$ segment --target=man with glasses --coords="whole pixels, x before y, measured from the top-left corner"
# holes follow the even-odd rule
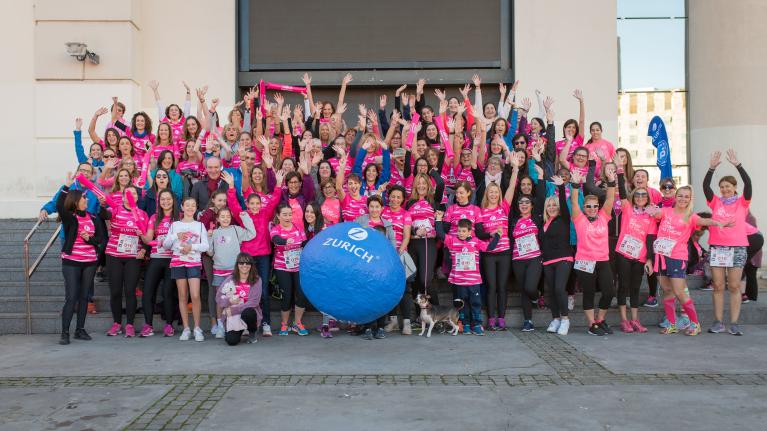
[[[70,190],[84,190],[88,203],[87,208],[87,212],[96,215],[98,215],[100,205],[97,197],[92,191],[88,190],[77,181],[75,181],[70,188]],[[56,213],[56,201],[63,187],[62,185],[49,202],[46,203],[41,209],[38,216],[38,220],[43,220]],[[79,164],[75,175],[82,174],[89,179],[93,177],[94,169],[88,162]],[[60,233],[60,237],[63,241],[63,229]]]

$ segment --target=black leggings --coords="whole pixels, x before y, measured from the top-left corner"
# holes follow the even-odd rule
[[[746,282],[746,289],[745,293],[750,300],[756,301],[758,294],[757,267],[752,264],[751,261],[755,254],[761,249],[764,244],[764,237],[760,232],[747,236],[749,244],[747,248],[747,260],[743,272]]]
[[[617,301],[619,306],[624,306],[628,303],[626,301],[627,295],[630,299],[630,304],[631,308],[638,308],[639,304],[639,294],[642,278],[644,271],[644,264],[640,261],[628,258],[617,252],[617,265],[619,277],[619,284],[617,296]]]
[[[412,320],[415,319],[414,311],[414,299],[412,289],[412,283],[406,282],[405,290],[399,303],[388,315],[396,315],[398,312],[402,317],[402,319],[408,319]]]
[[[62,263],[62,270],[65,286],[65,300],[62,312],[62,332],[69,332],[72,318],[75,311],[75,307],[77,307],[77,316],[76,329],[84,329],[84,326],[87,313],[87,295],[90,289],[92,288],[97,267],[97,262],[93,262],[93,264],[89,266],[70,265],[66,263]]]
[[[655,272],[653,272],[653,273],[647,276],[649,293],[648,292],[648,296],[656,297],[657,299],[658,281],[657,276]]]
[[[246,324],[250,334],[256,334],[258,327],[258,316],[256,310],[252,308],[246,308],[240,314],[241,318]],[[238,331],[225,331],[225,340],[228,345],[234,346],[240,343],[243,332],[244,333],[243,329]]]
[[[512,261],[512,266],[518,288],[520,290],[523,313],[525,320],[532,320],[532,306],[531,301],[538,299],[538,283],[541,276],[542,268],[541,258],[531,258],[533,259],[515,260]]]
[[[307,304],[306,298],[300,286],[299,271],[291,272],[275,269],[274,271],[278,284],[282,290],[281,312],[291,311],[292,300],[294,299],[295,306],[299,308],[306,308]]]
[[[163,310],[165,317],[166,323],[171,324],[176,310],[178,309],[177,290],[171,277],[170,264],[171,258],[151,258],[145,272],[142,302],[145,324],[152,325],[153,321],[154,307],[158,290],[163,298]]]
[[[553,318],[567,317],[569,312],[568,309],[568,294],[566,289],[571,273],[573,262],[569,261],[561,261],[543,266],[543,271],[546,285],[548,289],[547,302],[552,314]]]
[[[140,261],[135,258],[126,258],[107,255],[107,264],[108,278],[110,290],[110,302],[111,310],[114,322],[122,325],[122,297],[124,293],[125,299],[126,311],[127,319],[126,323],[133,325],[134,321],[137,303],[135,291],[139,279],[140,267]]]
[[[488,316],[492,318],[499,317],[504,319],[507,306],[507,286],[510,274],[511,254],[509,250],[497,253],[482,253],[482,259],[483,279],[487,287],[488,309]]]
[[[429,295],[431,304],[439,305],[439,300],[437,292],[432,283],[437,256],[437,252],[435,240],[431,238],[415,238],[410,241],[408,248],[410,254],[416,265],[417,270],[412,288],[414,296],[420,293],[425,293]]]
[[[613,278],[609,261],[597,261],[593,273],[589,273],[578,270],[575,271],[579,285],[583,292],[583,310],[594,310],[595,294],[597,283],[601,292],[599,304],[599,308],[603,310],[608,309],[614,295]]]

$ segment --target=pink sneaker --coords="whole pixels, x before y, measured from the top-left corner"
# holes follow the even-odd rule
[[[497,325],[498,331],[505,331],[506,329],[506,327],[505,318],[500,318],[500,316],[497,320]]]
[[[127,338],[131,338],[135,337],[135,329],[133,325],[131,324],[126,324],[125,329],[125,337]]]
[[[165,337],[170,337],[174,336],[175,331],[174,330],[173,325],[169,324],[166,324],[164,327],[163,333]]]
[[[647,328],[641,325],[640,321],[637,319],[638,320],[633,320],[630,322],[635,332],[641,333],[645,333],[647,332]]]
[[[141,331],[140,336],[141,337],[149,337],[154,335],[153,327],[151,325],[145,324],[144,324]]]
[[[632,326],[631,322],[627,320],[622,320],[620,324],[621,330],[625,333],[632,333],[634,332],[634,328]]]
[[[107,332],[108,337],[109,336],[116,336],[122,334],[121,326],[120,323],[115,322]]]

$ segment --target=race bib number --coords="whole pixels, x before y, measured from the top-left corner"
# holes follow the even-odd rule
[[[165,235],[159,235],[156,240],[157,244],[157,252],[160,253],[164,252],[165,250],[163,246],[162,245],[166,237]]]
[[[677,242],[668,238],[659,238],[654,241],[653,246],[654,252],[667,257],[671,257],[671,253],[676,243]]]
[[[710,266],[715,267],[723,267],[728,268],[734,266],[734,248],[730,247],[720,248],[722,247],[711,247],[710,260]]]
[[[574,265],[574,269],[591,274],[594,272],[595,268],[596,261],[588,260],[575,260]]]
[[[124,234],[120,234],[117,244],[117,250],[119,253],[130,254],[136,254],[138,250],[138,245],[139,239],[137,236]]]
[[[521,256],[529,255],[529,254],[537,252],[540,250],[538,242],[536,236],[533,234],[527,234],[515,240],[517,247],[518,254]]]
[[[458,271],[475,271],[477,267],[476,262],[476,254],[472,252],[462,252],[456,254],[456,265],[455,269]]]
[[[299,267],[300,261],[301,249],[286,250],[284,253],[285,265],[287,269],[295,269]]]
[[[625,235],[619,246],[619,250],[622,254],[627,255],[634,259],[638,259],[640,255],[642,248],[642,242],[636,238],[630,235]]]

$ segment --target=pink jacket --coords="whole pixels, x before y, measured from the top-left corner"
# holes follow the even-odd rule
[[[274,198],[269,200],[266,205],[263,205],[258,213],[254,214],[249,211],[246,211],[251,218],[255,227],[257,234],[255,239],[241,243],[241,251],[249,254],[252,256],[262,256],[271,254],[271,245],[269,231],[269,223],[273,220],[275,210],[281,199]],[[227,192],[227,202],[233,218],[242,227],[242,221],[239,215],[242,210],[241,208],[234,189],[230,188]],[[278,197],[282,190],[279,186],[275,186],[274,195]]]

